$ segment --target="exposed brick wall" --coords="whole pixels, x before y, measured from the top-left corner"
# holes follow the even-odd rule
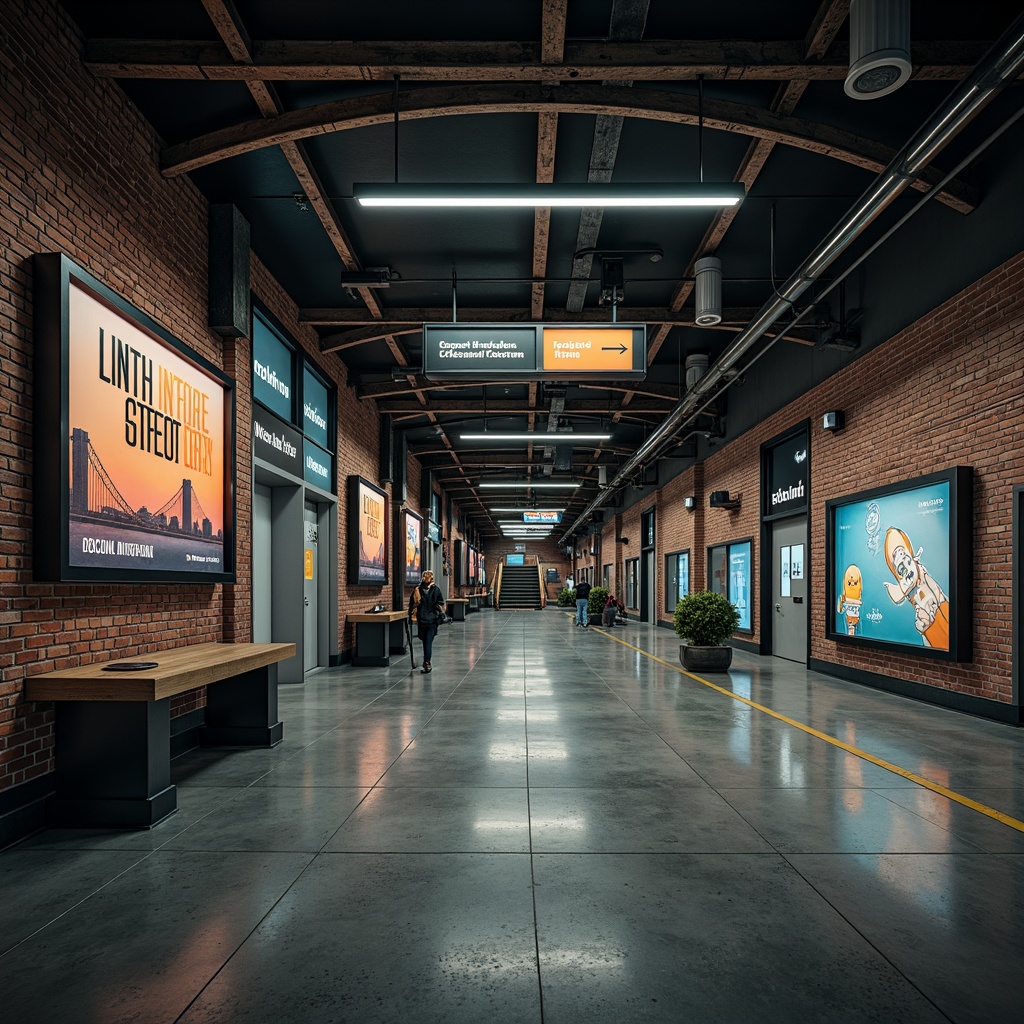
[[[164,179],[159,172],[159,140],[116,84],[89,76],[80,63],[80,34],[56,3],[7,2],[11,16],[0,38],[0,233],[5,239],[0,272],[0,789],[18,785],[52,769],[52,709],[23,702],[24,677],[103,656],[136,657],[167,647],[210,640],[251,640],[251,347],[247,338],[224,342],[207,327],[208,206],[187,178]],[[237,585],[98,585],[36,583],[31,575],[33,463],[31,451],[33,367],[32,257],[36,252],[63,252],[236,380],[236,563]],[[337,419],[344,439],[338,447],[340,648],[354,646],[354,629],[344,634],[344,614],[390,598],[390,587],[377,592],[346,586],[345,490],[348,473],[377,480],[380,421],[374,404],[356,400],[340,360],[319,358],[315,330],[299,323],[297,306],[255,257],[251,263],[252,291],[338,387]],[[171,702],[175,716],[203,706],[203,691],[194,691]]]
[[[498,564],[504,561],[506,555],[515,553],[515,545],[525,543],[526,548],[525,557],[527,564],[538,563],[542,572],[550,568],[558,569],[559,583],[545,584],[546,597],[549,602],[555,602],[559,592],[565,584],[565,580],[571,572],[571,560],[565,556],[563,548],[559,547],[556,535],[541,540],[518,541],[502,537],[489,540],[487,547],[487,559],[489,578],[489,583],[494,581]]]
[[[1024,451],[1019,445],[1024,413],[1024,259],[1021,253],[891,339],[661,488],[657,496],[657,519],[659,591],[666,552],[691,548],[691,590],[707,586],[704,559],[708,545],[753,537],[754,585],[758,586],[761,562],[759,473],[761,445],[810,417],[811,425],[810,529],[808,559],[811,584],[809,632],[812,658],[831,664],[1003,702],[1011,701],[1012,629],[1010,620],[1013,486],[1024,479]],[[950,468],[956,464],[974,467],[974,657],[971,663],[951,664],[906,654],[852,647],[825,639],[825,502],[834,498]],[[616,517],[616,526],[603,531],[605,545],[612,534],[629,536],[617,563],[638,555],[640,512],[650,504],[647,498]],[[847,428],[835,434],[817,428],[823,412],[837,408],[845,411]],[[742,501],[738,511],[707,508],[707,494],[724,489]],[[682,498],[691,493],[697,498],[693,514],[681,509]],[[762,627],[754,615],[754,641],[760,641]]]
[[[81,662],[105,652],[134,657],[163,646],[221,638],[224,634],[224,588],[218,585],[111,586],[35,583],[32,574],[33,461],[31,447],[33,380],[33,254],[60,250],[213,363],[224,367],[220,339],[206,327],[207,206],[188,179],[165,180],[158,171],[158,140],[117,86],[89,75],[80,62],[80,36],[56,4],[23,1],[7,3],[0,48],[0,234],[5,240],[0,261],[0,663],[0,789],[18,785],[52,769],[52,709],[23,702],[24,676]],[[175,713],[199,705],[200,693],[176,701]]]

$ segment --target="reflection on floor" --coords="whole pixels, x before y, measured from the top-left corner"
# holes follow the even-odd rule
[[[1024,955],[1024,834],[708,687],[676,670],[678,642],[672,632],[632,622],[610,634],[573,629],[570,617],[552,608],[542,612],[484,612],[443,628],[426,677],[395,657],[389,669],[331,669],[280,691],[285,742],[270,751],[194,751],[173,763],[180,811],[150,832],[47,831],[0,855],[0,983],[5,1018],[12,1021],[139,1022],[617,1022],[1001,1022],[1021,1019],[1019,984]],[[1024,733],[807,672],[788,662],[737,653],[731,673],[713,681],[748,699],[1013,817],[1024,818]],[[659,655],[661,664],[617,640]]]

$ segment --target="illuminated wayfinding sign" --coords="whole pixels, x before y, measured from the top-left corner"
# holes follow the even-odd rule
[[[646,374],[646,324],[500,324],[443,323],[423,325],[423,374],[430,380],[465,379],[489,380],[502,378],[560,380],[591,379],[643,380]]]
[[[561,524],[562,514],[558,512],[534,511],[524,511],[523,516],[523,520],[524,524]]]

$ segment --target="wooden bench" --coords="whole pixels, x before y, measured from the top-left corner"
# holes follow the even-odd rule
[[[352,662],[353,666],[389,667],[390,653],[405,652],[404,620],[408,613],[404,611],[393,610],[389,611],[348,614],[346,619],[356,625],[356,644]]]
[[[463,598],[453,597],[446,600],[446,610],[451,616],[453,621],[465,621],[468,607],[470,602],[468,598]]]
[[[131,828],[149,828],[177,810],[176,789],[170,782],[170,698],[206,686],[207,698],[201,741],[204,745],[275,746],[283,737],[283,725],[278,719],[277,663],[296,655],[294,643],[235,644],[207,643],[156,652],[152,655],[75,667],[28,677],[25,686],[26,701],[55,703],[56,793],[47,800],[47,823],[58,825]],[[105,666],[137,666],[155,663],[155,667],[112,671]]]

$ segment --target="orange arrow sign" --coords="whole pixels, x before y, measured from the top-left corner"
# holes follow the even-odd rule
[[[597,328],[583,326],[568,328],[543,328],[543,359],[542,368],[545,372],[564,371],[569,374],[599,371],[629,371],[633,369],[633,329]]]

